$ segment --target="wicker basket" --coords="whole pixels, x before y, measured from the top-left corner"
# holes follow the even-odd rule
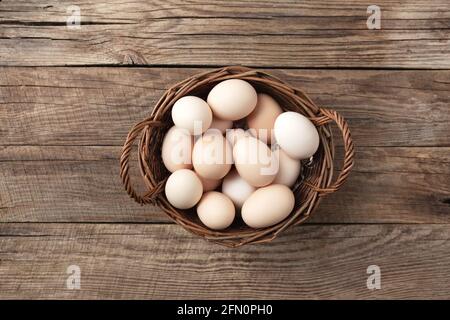
[[[120,161],[121,169],[120,174],[127,192],[137,203],[158,205],[171,219],[189,231],[206,239],[230,247],[237,247],[245,244],[267,242],[272,240],[288,227],[304,222],[318,206],[321,197],[337,191],[345,181],[353,165],[354,150],[353,144],[347,123],[337,112],[319,107],[301,90],[293,88],[279,79],[266,73],[241,66],[233,66],[214,70],[195,75],[173,86],[166,91],[155,106],[150,116],[134,126],[127,136]],[[171,108],[175,101],[186,95],[194,95],[205,98],[210,89],[220,81],[233,78],[242,79],[252,84],[258,92],[268,93],[278,101],[284,110],[295,111],[307,116],[317,127],[321,142],[318,150],[310,160],[303,163],[302,173],[293,189],[296,199],[295,209],[285,220],[273,226],[260,229],[253,229],[246,226],[239,218],[230,227],[221,231],[210,230],[200,222],[194,209],[186,210],[179,210],[170,205],[164,194],[164,185],[170,173],[163,164],[161,157],[161,148],[164,135],[173,124],[171,117]],[[134,140],[139,136],[138,159],[142,177],[148,191],[140,196],[130,184],[129,167],[129,159]],[[343,135],[345,154],[342,168],[336,180],[332,181],[333,172],[334,146],[330,125],[333,120]]]

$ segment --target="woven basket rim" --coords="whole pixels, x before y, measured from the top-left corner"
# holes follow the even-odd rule
[[[229,66],[203,72],[189,77],[166,90],[157,103],[148,117],[135,125],[130,131],[124,144],[120,161],[120,174],[127,193],[138,203],[158,205],[172,220],[187,230],[207,240],[231,247],[237,247],[245,244],[267,242],[272,240],[289,227],[305,222],[318,205],[322,196],[335,192],[340,188],[347,178],[354,163],[354,147],[349,128],[344,118],[334,110],[318,107],[302,90],[293,87],[280,79],[265,72],[241,66]],[[160,153],[160,146],[165,133],[173,124],[169,122],[171,108],[175,101],[184,96],[227,79],[241,79],[249,82],[257,88],[263,91],[267,91],[277,100],[282,100],[285,104],[280,104],[284,110],[298,112],[308,117],[314,124],[319,132],[320,142],[319,150],[314,155],[303,173],[303,178],[292,188],[296,198],[296,204],[294,210],[286,219],[275,225],[266,228],[254,229],[239,225],[219,231],[210,230],[185,210],[175,209],[166,199],[164,193],[164,186],[169,174],[158,157]],[[134,140],[139,137],[138,156],[138,162],[143,181],[147,188],[147,192],[142,195],[138,194],[132,186],[129,173],[129,160]],[[341,132],[345,151],[343,163],[337,179],[333,182],[334,141],[330,126],[331,121],[335,123]]]

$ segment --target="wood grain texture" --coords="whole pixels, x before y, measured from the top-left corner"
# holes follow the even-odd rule
[[[381,30],[368,30],[366,25],[368,4],[357,1],[300,1],[213,1],[197,0],[186,3],[182,1],[144,1],[112,0],[107,4],[88,0],[76,1],[81,10],[81,29],[71,30],[67,28],[68,8],[73,1],[39,1],[35,0],[19,3],[13,0],[5,0],[0,3],[0,64],[5,65],[119,65],[128,64],[151,65],[230,65],[238,63],[255,66],[324,67],[413,68],[450,68],[450,41],[449,30],[450,6],[449,1],[435,0],[431,1],[417,0],[407,2],[382,0],[376,2],[382,11]]]
[[[30,68],[3,67],[0,71],[0,145],[122,145],[130,127],[147,116],[165,89],[172,85],[204,69],[164,68]],[[450,71],[378,71],[356,70],[269,70],[267,71],[306,91],[319,105],[337,110],[348,120],[356,146],[450,146],[450,114],[447,109],[450,102]],[[338,137],[337,143],[342,144]]]
[[[9,146],[0,148],[0,222],[134,222],[165,223],[170,221],[158,208],[150,206],[139,206],[129,198],[123,188],[119,175],[119,163],[120,147],[84,146]],[[433,147],[425,148],[403,147],[361,147],[356,150],[356,163],[350,178],[340,191],[324,199],[310,221],[317,223],[450,223],[450,147]],[[140,174],[135,165],[132,176],[137,186],[141,181]],[[340,149],[337,155],[337,165],[342,159],[342,153]]]
[[[367,30],[367,4],[356,0],[344,1],[233,0],[205,1],[156,0],[148,1],[112,0],[106,3],[89,0],[69,1],[1,0],[0,13],[0,298],[122,299],[267,299],[351,299],[404,298],[450,299],[450,112],[450,1],[438,0],[380,0],[382,30]],[[128,129],[147,115],[167,87],[208,67],[237,64],[260,67],[308,93],[319,105],[337,110],[349,121],[356,147],[356,164],[346,185],[337,193],[325,198],[308,223],[285,231],[280,238],[268,244],[229,249],[202,241],[171,222],[157,207],[136,205],[126,194],[120,181],[118,158]],[[367,267],[374,264],[382,268],[382,289],[373,291],[366,289]],[[66,290],[67,266],[75,264],[81,267],[81,290]],[[68,6],[75,4],[81,8],[81,29],[67,29]],[[342,149],[337,147],[336,165],[343,159]],[[138,169],[133,166],[132,177],[139,182]]]
[[[231,299],[244,298],[251,299],[272,298],[276,299],[325,298],[342,299],[359,298],[409,298],[446,299],[450,298],[449,270],[450,266],[450,225],[411,226],[407,225],[349,225],[319,226],[305,225],[287,233],[270,244],[249,246],[238,249],[229,249],[195,238],[174,225],[54,224],[0,224],[0,298],[129,299],[141,298],[156,299]],[[67,269],[68,265],[78,265],[81,269],[81,290],[66,290]],[[381,268],[381,290],[367,290],[367,267],[374,264]]]

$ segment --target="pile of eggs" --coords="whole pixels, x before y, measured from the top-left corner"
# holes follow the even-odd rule
[[[240,219],[251,228],[263,228],[282,222],[292,211],[295,204],[295,198],[291,189],[297,180],[301,170],[301,160],[310,158],[317,150],[319,145],[319,135],[313,123],[307,117],[295,112],[284,112],[277,101],[265,93],[257,93],[250,83],[239,79],[229,79],[221,82],[214,86],[207,96],[207,101],[195,96],[184,96],[174,103],[171,114],[174,125],[165,135],[162,147],[162,159],[165,166],[171,173],[165,185],[165,195],[171,205],[179,209],[187,209],[195,207],[198,217],[205,226],[214,230],[222,230],[230,226],[235,219]]]

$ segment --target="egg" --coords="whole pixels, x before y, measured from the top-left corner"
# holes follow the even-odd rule
[[[170,204],[179,209],[186,209],[194,207],[198,202],[202,196],[203,192],[203,189],[201,181],[197,175],[191,170],[187,169],[181,169],[172,173],[169,177],[166,183],[165,188],[165,193],[166,197]]]
[[[232,201],[237,209],[241,208],[245,201],[245,200],[257,189],[251,185],[239,175],[236,169],[232,169],[225,177],[222,184],[222,193],[228,196]]]
[[[270,184],[275,178],[277,171],[272,167],[273,162],[271,150],[261,141],[253,137],[249,136],[240,138],[236,143],[233,149],[233,157],[235,164],[235,166],[240,176],[246,180],[250,184],[255,187],[261,187]]]
[[[192,168],[192,162],[191,157],[193,145],[193,138],[187,129],[180,128],[173,126],[169,130],[166,134],[163,140],[162,149],[162,160],[166,168],[171,172],[181,169],[188,169]]]
[[[214,190],[221,184],[222,180],[220,179],[206,179],[199,175],[199,177],[202,183],[203,187],[203,192],[211,191]]]
[[[256,190],[245,202],[241,211],[242,218],[245,224],[253,228],[265,228],[277,224],[289,216],[293,209],[295,204],[295,198],[293,193],[287,186],[279,184],[274,184]]]
[[[225,195],[219,192],[211,191],[204,194],[198,204],[197,209],[197,213],[199,218],[204,225],[211,229],[216,230],[221,230],[226,228],[231,225],[234,219],[235,215],[235,208],[232,201]]]
[[[300,173],[301,167],[301,162],[288,156],[286,152],[285,153],[282,149],[278,149],[272,152],[275,157],[275,160],[278,161],[278,166],[279,166],[277,174],[273,182],[275,184],[282,184],[287,186],[292,187],[296,181]]]
[[[274,133],[276,141],[281,148],[292,158],[300,160],[309,158],[317,151],[320,140],[318,132],[315,126],[307,117],[295,112],[285,112],[280,115],[277,118],[274,125]]]
[[[214,86],[207,96],[207,101],[213,112],[214,116],[224,120],[230,120],[232,121],[244,118],[253,111],[257,103],[257,94],[254,88],[246,81],[238,79],[230,79],[221,82]]]
[[[259,93],[257,96],[257,104],[255,108],[251,114],[247,118],[247,126],[251,129],[252,133],[256,137],[265,143],[272,143],[273,130],[275,121],[278,116],[283,112],[280,106],[277,101],[273,99],[270,95],[263,93]]]
[[[229,142],[220,134],[213,134],[205,134],[202,136],[195,142],[192,154],[192,161],[195,171],[204,178],[217,180],[223,178],[229,171],[233,162],[232,155],[232,148]]]
[[[225,120],[217,118],[218,117],[213,117],[212,124],[211,122],[210,129],[218,129],[223,134],[225,133],[227,129],[231,129],[233,126],[233,121],[229,120]]]
[[[250,134],[244,130],[240,128],[236,128],[236,129],[227,130],[226,134],[226,138],[230,143],[233,148],[234,146],[239,139],[243,137],[247,137],[251,135]]]
[[[208,104],[202,99],[195,96],[184,96],[175,102],[172,108],[172,112],[171,113],[173,122],[177,127],[186,129],[192,134],[198,135],[206,131],[210,127],[212,120],[212,112]]]

